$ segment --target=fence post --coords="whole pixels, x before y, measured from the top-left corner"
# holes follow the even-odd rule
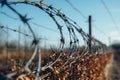
[[[89,46],[89,51],[91,54],[91,43],[92,31],[92,16],[90,15],[88,20],[89,24],[89,44],[88,42]]]

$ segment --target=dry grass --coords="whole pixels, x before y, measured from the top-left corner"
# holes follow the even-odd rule
[[[68,64],[71,64],[71,67],[70,65],[61,67],[64,63],[63,57],[64,58],[68,55],[62,55],[64,56],[60,58],[53,66],[53,70],[45,71],[41,72],[40,76],[44,75],[44,73],[46,74],[47,72],[52,71],[52,73],[47,77],[45,78],[48,80],[69,80],[67,79],[74,80],[107,80],[107,77],[106,76],[110,75],[108,71],[108,64],[109,66],[112,59],[113,53],[109,52],[111,53],[103,54],[97,54],[99,55],[90,54],[83,56],[80,55],[76,61],[74,62],[70,62],[73,60],[71,59]],[[15,53],[11,53],[11,55],[9,54],[10,59],[8,60],[13,63],[5,66],[7,67],[0,66],[0,70],[10,71],[14,71],[18,70],[23,66],[21,62],[19,66],[16,66],[17,61],[16,63],[15,59],[17,56],[16,57]],[[28,60],[31,55],[30,54],[25,56],[24,53],[20,53],[22,54],[18,57],[21,59],[24,60],[25,57],[26,61],[28,57]],[[43,56],[43,59],[48,58],[50,56],[51,58],[55,57],[51,54],[52,55],[48,55],[48,53],[50,52],[46,51],[45,54],[41,55]],[[0,60],[4,61],[6,58],[4,54],[3,56],[5,57],[1,57]],[[32,73],[30,74],[26,74],[31,77],[31,75],[34,80],[35,77]],[[35,62],[34,62],[31,68],[32,68],[36,67]],[[19,75],[16,75],[16,79],[17,77]],[[1,75],[4,75],[2,72]],[[27,79],[30,80],[32,79]],[[106,66],[107,64],[107,68]],[[110,80],[109,78],[108,80]]]

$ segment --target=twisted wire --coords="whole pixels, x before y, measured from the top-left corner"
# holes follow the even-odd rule
[[[34,6],[38,8],[43,11],[50,16],[57,26],[58,29],[60,34],[60,46],[59,51],[58,51],[56,56],[58,57],[54,60],[50,62],[44,66],[41,66],[41,53],[39,50],[39,55],[38,66],[35,79],[38,80],[39,78],[39,73],[41,73],[41,71],[44,71],[48,69],[48,68],[52,70],[53,70],[53,65],[60,59],[61,59],[62,56],[64,52],[64,48],[66,41],[65,43],[65,38],[63,32],[62,27],[65,27],[59,24],[59,22],[56,17],[60,17],[62,19],[66,26],[69,33],[69,35],[70,43],[69,41],[70,46],[69,51],[70,49],[69,53],[70,55],[65,59],[68,59],[64,61],[64,65],[61,67],[59,68],[63,68],[65,66],[70,66],[79,58],[77,55],[76,59],[74,56],[77,54],[79,45],[79,40],[77,36],[75,31],[77,31],[82,37],[84,41],[87,45],[83,51],[81,55],[85,55],[89,53],[87,49],[88,49],[88,45],[89,39],[90,36],[82,30],[82,28],[73,20],[68,17],[59,10],[51,5],[48,5],[46,4],[41,0],[40,3],[36,2],[27,1],[11,2],[7,2],[7,0],[4,0],[0,1],[2,7],[6,6],[11,10],[18,15],[21,21],[26,25],[27,25],[27,26],[32,34],[33,40],[33,42],[32,42],[35,46],[33,54],[27,63],[24,67],[24,69],[30,73],[31,71],[29,67],[29,66],[37,53],[37,52],[39,49],[39,41],[36,36],[29,23],[30,18],[27,18],[27,15],[24,15],[24,16],[21,14],[10,5],[21,4],[25,4]],[[102,50],[103,46],[107,47],[105,45],[98,40],[93,37],[92,38],[92,42],[93,42],[92,46],[96,46],[95,45],[97,42],[101,47]],[[19,31],[17,31],[13,29],[2,26],[0,26],[0,28],[6,28],[12,31],[21,33],[21,34],[25,35],[30,36],[26,34]],[[2,12],[1,13],[3,14],[9,17],[9,18],[16,19],[16,18],[11,17],[8,15]],[[47,73],[49,74],[45,74],[43,78],[44,78],[51,74],[52,72]],[[67,1],[69,0],[65,0]],[[42,77],[41,75],[40,77]]]

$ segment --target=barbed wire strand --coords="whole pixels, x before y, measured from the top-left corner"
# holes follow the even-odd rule
[[[27,17],[27,15],[23,16],[12,7],[7,3],[7,0],[5,0],[1,2],[2,5],[6,5],[8,8],[18,15],[22,22],[27,25],[32,34],[34,39],[32,43],[33,44],[35,45],[35,49],[32,56],[24,67],[25,70],[29,72],[31,72],[31,69],[30,71],[29,66],[34,58],[37,52],[38,46],[38,41],[31,27],[28,22],[29,19],[25,18]]]
[[[69,0],[64,0],[77,12],[85,19],[88,19],[84,16],[86,15],[82,15],[84,14],[72,4]],[[99,29],[97,29],[97,31],[104,33],[103,36],[104,34],[106,35],[105,33]],[[77,23],[73,21],[73,20],[68,17],[75,25]],[[97,27],[96,25],[95,27]]]
[[[27,37],[32,38],[32,36],[23,32],[22,32],[18,30],[7,27],[3,26],[0,26],[1,29],[4,29],[2,28],[7,29],[11,31],[16,32],[17,32]]]
[[[29,22],[37,27],[42,28],[43,28],[50,31],[55,32],[57,33],[58,32],[54,29],[52,29],[48,27],[37,23],[32,21],[29,21]],[[20,21],[18,18],[13,17],[2,11],[0,11],[0,13],[10,18],[11,19],[15,20],[19,20]]]
[[[119,28],[117,25],[115,20],[110,10],[106,4],[103,0],[101,0],[101,2],[109,15],[111,20],[112,20],[113,23],[117,31],[120,33]]]
[[[64,0],[77,12],[85,19],[86,19],[85,15],[78,9],[68,0]]]
[[[16,3],[20,4],[18,3],[29,4],[35,6],[39,8],[48,14],[53,20],[56,24],[59,30],[61,40],[60,38],[60,40],[61,44],[60,42],[60,52],[58,52],[59,56],[54,60],[55,61],[49,62],[49,64],[42,67],[40,67],[41,64],[40,56],[38,62],[39,62],[38,64],[37,73],[35,77],[36,80],[37,80],[39,76],[37,75],[40,73],[40,69],[39,68],[41,68],[42,71],[43,69],[43,71],[47,69],[47,68],[51,68],[49,69],[53,70],[53,66],[58,60],[59,58],[60,60],[62,53],[63,55],[63,50],[62,50],[64,47],[65,42],[64,39],[64,35],[62,30],[62,26],[60,25],[58,20],[57,20],[55,15],[53,14],[56,13],[56,15],[60,13],[56,12],[59,10],[50,6],[52,5],[48,5],[46,4],[41,0],[39,4],[35,2],[36,3],[32,2],[25,2],[27,1],[23,2],[25,1],[21,2],[14,2],[10,4],[10,2],[9,4],[6,0],[1,3],[3,7],[5,5],[11,10],[17,14],[23,23],[27,25],[33,36],[32,37],[34,38],[33,42],[35,46],[35,48],[32,56],[24,67],[26,71],[31,72],[30,68],[29,67],[30,64],[34,58],[37,52],[39,47],[38,45],[38,41],[35,35],[35,34],[32,29],[28,21],[31,19],[27,18],[27,15],[24,16],[22,15],[18,12],[12,7],[11,8],[11,4],[18,4]],[[75,41],[77,40],[77,37],[74,31],[75,30],[80,34],[82,35],[83,39],[88,44],[89,35],[85,33],[82,29],[82,27],[81,29],[78,25],[77,26],[75,22],[72,23],[68,20],[70,19],[65,18],[67,17],[62,15],[64,15],[63,13],[59,14],[63,16],[58,16],[62,18],[60,19],[63,19],[63,21],[65,21],[67,29],[68,28],[70,39],[72,38],[74,42]],[[95,44],[95,42],[98,43],[100,44],[98,45],[102,45],[104,44],[94,38],[93,36],[92,38],[92,40]],[[76,59],[73,59],[72,63],[68,64],[71,65],[73,64]],[[88,54],[87,50],[84,54],[84,55]],[[68,58],[68,59],[72,59],[74,57],[72,57],[74,54],[71,55],[72,58]],[[40,51],[39,54],[41,54]],[[74,45],[76,45],[75,43]],[[76,48],[75,46],[74,48]],[[46,7],[43,7],[44,6]]]

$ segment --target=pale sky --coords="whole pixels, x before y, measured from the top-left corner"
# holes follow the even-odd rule
[[[76,8],[85,16],[85,18],[79,13],[72,8],[65,0],[44,0],[45,3],[54,5],[57,9],[61,9],[62,12],[75,21],[81,26],[86,33],[88,33],[88,16],[91,15],[92,15],[93,22],[92,23],[92,31],[93,36],[104,43],[108,45],[109,43],[109,38],[111,38],[111,42],[115,40],[120,40],[119,33],[120,35],[120,0],[69,0],[73,5]],[[15,5],[13,6],[16,10],[25,15],[26,13],[28,16],[28,17],[32,18],[32,21],[40,25],[44,25],[41,27],[40,26],[39,28],[32,24],[31,24],[34,31],[38,36],[43,36],[41,37],[49,39],[47,40],[43,40],[43,43],[57,44],[59,43],[58,41],[60,37],[59,32],[55,24],[49,16],[44,12],[43,11],[31,6],[25,5],[19,4],[21,5]],[[9,18],[2,14],[0,14],[0,24],[7,26],[14,29],[18,29],[18,26],[21,26],[21,31],[26,31],[26,33],[30,33],[29,32],[26,26],[18,20],[13,20]],[[15,14],[5,6],[2,8],[0,8],[0,11],[4,12],[10,15],[15,18],[17,18],[19,17]],[[14,40],[14,39],[18,39],[18,34],[13,32],[10,32],[9,37],[9,39]],[[64,34],[66,36],[67,36],[66,33],[67,33],[65,28],[63,28]],[[48,29],[43,28],[41,28],[45,26],[53,30],[46,30]],[[58,19],[61,25],[64,25],[62,21]],[[106,10],[104,3],[103,5],[102,1],[106,4],[107,8]],[[19,0],[7,0],[10,1],[21,1]],[[108,8],[109,12],[107,10]],[[38,1],[40,0],[35,0]],[[112,14],[112,19],[111,17]],[[110,11],[110,15],[109,13]],[[23,39],[23,36],[22,37]],[[67,41],[67,38],[66,39]],[[82,40],[81,41],[82,43]]]

